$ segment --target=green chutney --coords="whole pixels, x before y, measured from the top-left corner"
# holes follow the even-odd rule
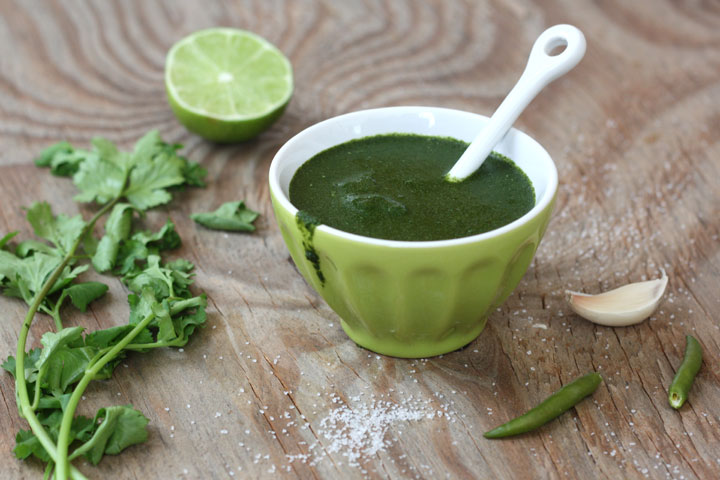
[[[382,239],[410,241],[429,241],[464,237],[494,230],[519,218],[532,209],[535,204],[534,188],[525,173],[508,158],[493,152],[473,175],[462,182],[454,183],[446,181],[444,177],[469,144],[453,138],[407,134],[386,134],[355,139],[324,150],[311,158],[298,169],[290,183],[289,199],[301,212],[298,218],[305,223],[324,224],[346,232]]]

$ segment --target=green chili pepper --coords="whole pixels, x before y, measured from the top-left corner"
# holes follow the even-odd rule
[[[688,335],[686,338],[686,347],[683,361],[676,373],[668,392],[668,399],[670,404],[673,408],[678,409],[683,405],[687,398],[688,393],[692,386],[695,378],[702,364],[702,349],[698,341],[692,336]]]
[[[526,413],[484,434],[485,438],[500,438],[519,434],[534,430],[560,415],[578,403],[584,398],[594,392],[602,381],[602,377],[598,373],[592,372],[573,381],[551,395],[541,403]]]

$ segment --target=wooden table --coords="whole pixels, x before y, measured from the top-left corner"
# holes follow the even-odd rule
[[[146,223],[158,227],[169,215],[185,241],[178,254],[198,264],[196,286],[209,294],[209,324],[185,348],[129,357],[110,380],[93,384],[80,410],[86,415],[105,405],[132,403],[151,419],[148,443],[81,469],[93,478],[264,478],[272,476],[310,478],[718,478],[720,474],[720,294],[720,10],[717,3],[607,0],[601,2],[500,0],[494,1],[220,1],[30,2],[2,0],[0,12],[0,234],[19,228],[23,237],[31,236],[22,208],[37,200],[50,200],[59,212],[91,214],[92,207],[74,204],[72,183],[33,166],[32,159],[43,146],[65,139],[84,147],[95,134],[108,137],[127,149],[146,130],[158,128],[166,139],[186,144],[186,154],[209,169],[209,187],[184,192],[168,207],[153,211]],[[534,38],[547,26],[565,22],[579,26],[588,38],[587,56],[573,72],[548,87],[519,119],[517,126],[543,143],[558,164],[561,182],[554,218],[527,275],[502,308],[492,314],[483,335],[463,350],[435,358],[408,361],[380,356],[359,348],[344,335],[337,317],[295,270],[272,217],[267,186],[268,165],[277,149],[296,132],[328,117],[362,108],[414,104],[443,106],[490,114],[519,76]],[[166,103],[163,82],[164,57],[172,43],[196,29],[220,25],[247,28],[269,39],[290,57],[295,70],[295,96],[281,120],[256,140],[235,146],[211,145],[179,126]],[[671,279],[664,301],[650,320],[630,328],[600,328],[572,314],[562,296],[566,288],[595,292],[659,275],[664,268]],[[605,380],[593,397],[537,432],[506,441],[486,441],[481,433],[529,408],[568,381],[595,369]],[[39,478],[42,465],[13,459],[14,433],[27,425],[17,415],[12,377],[0,374],[2,478]],[[239,198],[263,213],[256,234],[224,234],[196,227],[187,216]],[[667,405],[666,390],[682,358],[685,334],[695,334],[705,349],[705,362],[687,405],[677,412]],[[110,293],[86,314],[73,316],[67,321],[93,329],[127,322],[126,290],[112,277]],[[13,354],[25,305],[2,296],[1,355]],[[39,316],[29,338],[33,346],[52,323]],[[370,420],[376,421],[364,439],[349,441]]]

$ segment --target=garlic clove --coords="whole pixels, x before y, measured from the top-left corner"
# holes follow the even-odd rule
[[[663,276],[658,279],[629,284],[610,291],[595,295],[590,295],[578,292],[566,291],[568,301],[571,307],[577,314],[594,323],[606,326],[627,326],[639,323],[649,317],[656,309],[665,291],[668,282],[668,278],[663,270]]]

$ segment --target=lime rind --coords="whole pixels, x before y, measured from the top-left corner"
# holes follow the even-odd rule
[[[291,98],[293,89],[293,77],[290,63],[280,50],[259,36],[243,30],[223,28],[213,28],[196,32],[181,40],[170,49],[166,59],[165,81],[169,102],[179,120],[189,129],[208,139],[219,141],[238,141],[250,138],[269,126],[282,112]]]

